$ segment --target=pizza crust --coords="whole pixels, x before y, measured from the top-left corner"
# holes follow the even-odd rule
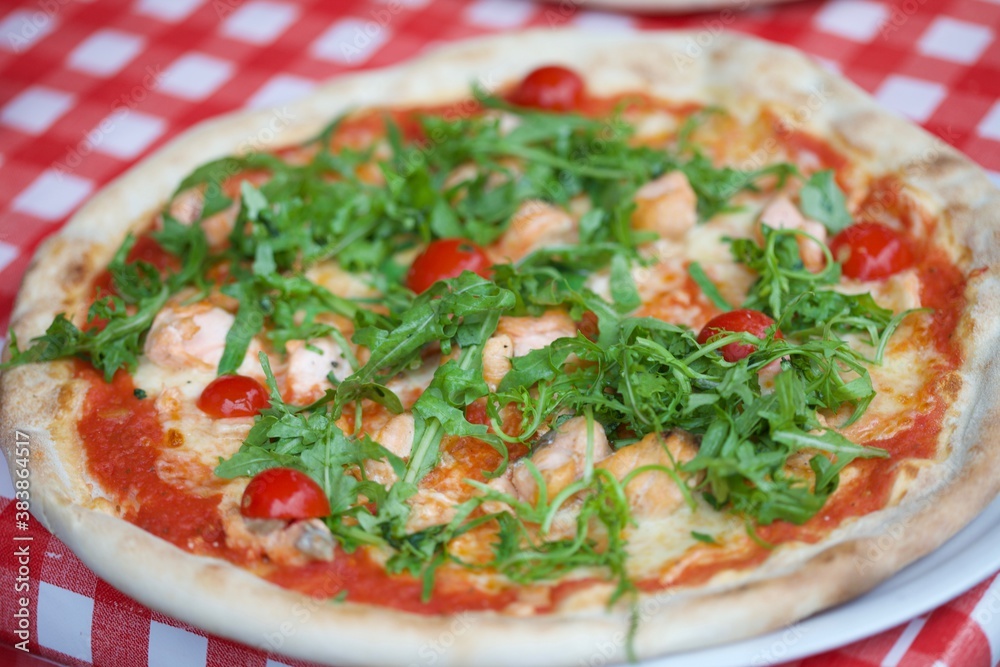
[[[968,307],[959,328],[965,354],[959,398],[948,413],[944,430],[952,451],[945,463],[922,470],[898,506],[850,522],[817,546],[785,545],[754,572],[719,577],[703,588],[662,592],[641,599],[636,651],[642,657],[732,641],[769,631],[861,594],[908,563],[934,549],[975,516],[1000,490],[1000,448],[1000,329],[1000,194],[974,164],[938,139],[884,111],[856,87],[829,74],[797,52],[750,38],[722,35],[692,56],[693,33],[677,32],[598,36],[589,33],[535,31],[453,45],[406,66],[343,77],[282,110],[236,113],[197,126],[119,178],[87,203],[62,231],[43,245],[28,271],[11,323],[22,342],[42,333],[55,314],[81,304],[89,277],[106,263],[128,230],[142,225],[194,166],[240,149],[264,150],[297,143],[311,136],[340,111],[360,106],[431,105],[466,97],[471,80],[495,89],[542,63],[564,63],[587,75],[589,91],[602,96],[639,89],[655,96],[722,106],[739,112],[741,99],[762,99],[786,110],[797,126],[849,149],[871,172],[899,172],[937,207],[955,247],[965,248],[958,264],[965,270],[985,269],[968,281]],[[364,605],[319,601],[282,589],[227,563],[189,554],[99,509],[108,502],[95,496],[78,452],[75,421],[86,388],[72,377],[69,362],[15,368],[0,376],[0,418],[5,452],[12,457],[15,428],[30,435],[32,512],[104,579],[148,606],[212,632],[267,650],[339,665],[407,665],[419,661],[443,665],[567,665],[625,659],[628,613],[591,608],[525,619],[489,613],[467,613],[452,617],[422,616]],[[262,132],[279,117],[292,120],[276,131]]]

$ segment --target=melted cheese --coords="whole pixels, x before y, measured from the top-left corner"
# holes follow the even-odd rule
[[[904,323],[890,340],[885,353],[885,363],[881,366],[873,366],[869,371],[876,394],[862,419],[843,430],[845,435],[855,441],[862,442],[889,437],[913,424],[914,416],[926,411],[934,396],[933,385],[937,377],[937,354],[927,340],[925,331],[912,323]]]
[[[213,419],[197,408],[196,402],[206,385],[215,377],[214,373],[200,369],[166,370],[144,359],[134,375],[135,385],[147,392],[148,400],[154,400],[166,435],[167,444],[157,464],[158,475],[166,482],[198,494],[217,492],[234,482],[215,477],[213,470],[221,458],[229,458],[239,449],[246,437],[252,424],[252,418]]]
[[[328,260],[315,265],[304,273],[309,280],[324,287],[334,294],[350,299],[371,298],[378,296],[378,293],[363,276],[354,275],[344,270],[335,261]]]
[[[694,511],[685,504],[666,517],[648,518],[643,520],[627,532],[629,559],[627,563],[629,575],[638,580],[658,578],[666,571],[692,547],[702,543],[691,534],[695,532],[711,537],[720,545],[740,541],[745,538],[745,529],[742,523],[734,517],[713,509],[697,496]]]

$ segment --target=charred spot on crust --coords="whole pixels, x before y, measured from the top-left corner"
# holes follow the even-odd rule
[[[921,174],[929,179],[936,180],[941,180],[957,171],[964,171],[967,167],[964,160],[958,157],[942,147],[937,150],[931,150],[926,160],[921,163],[917,162],[922,166]]]
[[[63,284],[66,289],[70,289],[78,285],[83,282],[88,273],[87,267],[82,259],[78,259],[68,265],[64,273]]]

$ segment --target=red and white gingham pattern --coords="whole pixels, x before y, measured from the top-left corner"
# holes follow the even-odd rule
[[[721,31],[743,31],[802,48],[874,94],[881,102],[920,123],[973,158],[1000,179],[1000,0],[840,0],[804,2],[735,13],[742,1],[734,0],[729,9],[676,18],[644,17],[585,10],[573,0],[541,6],[520,0],[149,0],[89,2],[78,0],[7,1],[0,11],[0,331],[5,331],[19,282],[34,249],[88,197],[131,164],[199,120],[240,107],[278,104],[343,71],[387,65],[414,56],[435,43],[530,26],[582,26],[601,31],[672,27],[694,28],[691,49]],[[30,652],[67,664],[179,666],[302,664],[214,637],[143,607],[97,578],[60,542],[31,520],[27,530],[17,529],[12,487],[0,472],[0,643],[16,645],[18,597],[28,596]],[[803,667],[899,665],[989,666],[1000,657],[1000,580],[990,580],[932,613],[867,640],[793,664]],[[19,564],[15,548],[30,545],[28,591],[19,594]],[[0,651],[0,663],[13,664],[14,653]]]

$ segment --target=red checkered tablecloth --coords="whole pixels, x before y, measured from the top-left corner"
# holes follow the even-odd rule
[[[707,40],[720,31],[746,32],[799,47],[871,92],[884,105],[912,119],[969,155],[1000,181],[1000,0],[848,0],[810,1],[740,12],[731,9],[669,19],[585,10],[574,0],[546,6],[515,0],[140,0],[129,1],[5,0],[0,5],[0,331],[4,331],[20,279],[38,242],[59,228],[82,202],[130,165],[198,121],[233,109],[281,104],[340,72],[398,63],[440,42],[532,26],[578,26],[602,32],[685,26]],[[18,529],[10,477],[0,470],[0,664],[31,664],[16,650],[18,597],[29,596],[28,650],[63,664],[111,666],[301,665],[213,636],[145,608],[100,580],[61,543],[31,519],[27,530]],[[996,664],[1000,655],[1000,629],[985,630],[1000,599],[1000,582],[991,578],[957,599],[917,619],[869,639],[794,665],[860,667],[883,665],[978,667]],[[30,543],[30,563],[21,570],[17,549]]]

